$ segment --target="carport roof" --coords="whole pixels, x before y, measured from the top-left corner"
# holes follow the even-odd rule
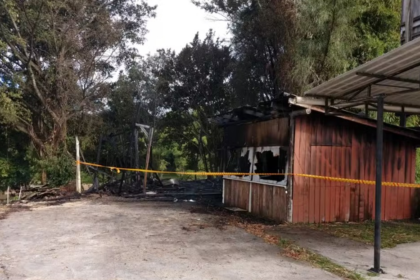
[[[350,101],[358,104],[369,103],[375,103],[376,97],[383,94],[385,104],[406,107],[413,107],[420,108],[420,37],[410,42],[352,70],[347,72],[305,92],[306,96],[320,97],[327,99],[334,100],[334,103],[341,101]]]

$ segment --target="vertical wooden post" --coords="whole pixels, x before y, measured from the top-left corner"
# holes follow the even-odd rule
[[[76,135],[76,190],[79,194],[80,193],[82,192],[81,185],[80,160],[80,145],[78,137]]]
[[[23,186],[20,186],[19,197],[18,199],[20,202],[22,193]]]
[[[134,132],[134,137],[133,141],[134,149],[134,167],[137,169],[139,169],[139,153],[138,144],[139,136],[139,132],[137,127],[135,127]],[[138,182],[140,181],[140,177],[139,172],[134,173],[136,174],[135,179],[136,177],[136,182]],[[139,183],[135,183],[139,185],[141,184]]]
[[[123,185],[124,183],[126,172],[127,171],[123,171],[122,174],[122,176],[119,187],[118,195],[121,196],[122,190]]]
[[[10,186],[8,186],[7,191],[7,205],[10,205]]]
[[[149,138],[147,153],[146,160],[145,170],[148,170],[149,168],[149,164],[151,149],[153,138],[154,128],[152,127],[151,129],[150,127]],[[147,181],[148,173],[145,172],[144,177],[143,189],[143,193],[146,194]]]
[[[93,188],[94,190],[98,190],[99,186],[98,172],[98,168],[96,168],[95,171],[93,181]],[[97,152],[96,164],[99,164],[100,160],[102,145],[103,140],[103,136],[101,135],[100,137],[99,144]]]

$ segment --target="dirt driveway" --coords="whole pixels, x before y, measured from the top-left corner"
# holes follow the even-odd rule
[[[229,227],[222,230],[214,226],[214,216],[189,212],[190,206],[183,204],[98,199],[96,200],[83,200],[56,206],[44,206],[28,211],[11,214],[8,218],[0,221],[0,279],[60,280],[83,279],[203,279],[337,279],[337,277],[319,269],[295,262],[280,255],[279,248],[265,243],[260,239],[240,229]]]

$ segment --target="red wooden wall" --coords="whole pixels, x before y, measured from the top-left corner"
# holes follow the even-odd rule
[[[296,117],[295,129],[294,154],[294,173],[300,173],[369,180],[375,180],[375,149],[376,129],[335,117],[319,114],[315,115]],[[297,177],[293,177],[293,222],[307,222],[312,223],[342,221],[361,221],[374,218],[374,204],[375,186],[335,182]],[[416,142],[410,138],[390,133],[384,132],[384,154],[383,181],[405,182],[410,183],[415,182],[415,170]],[[414,188],[383,187],[382,195],[382,219],[386,220],[411,218],[413,211]]]

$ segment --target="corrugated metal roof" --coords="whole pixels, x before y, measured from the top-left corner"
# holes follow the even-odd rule
[[[382,94],[385,95],[385,103],[399,106],[416,107],[420,107],[420,37],[410,42],[354,69],[336,77],[306,92],[305,95],[312,96],[329,98],[337,100],[356,101],[363,101]]]

